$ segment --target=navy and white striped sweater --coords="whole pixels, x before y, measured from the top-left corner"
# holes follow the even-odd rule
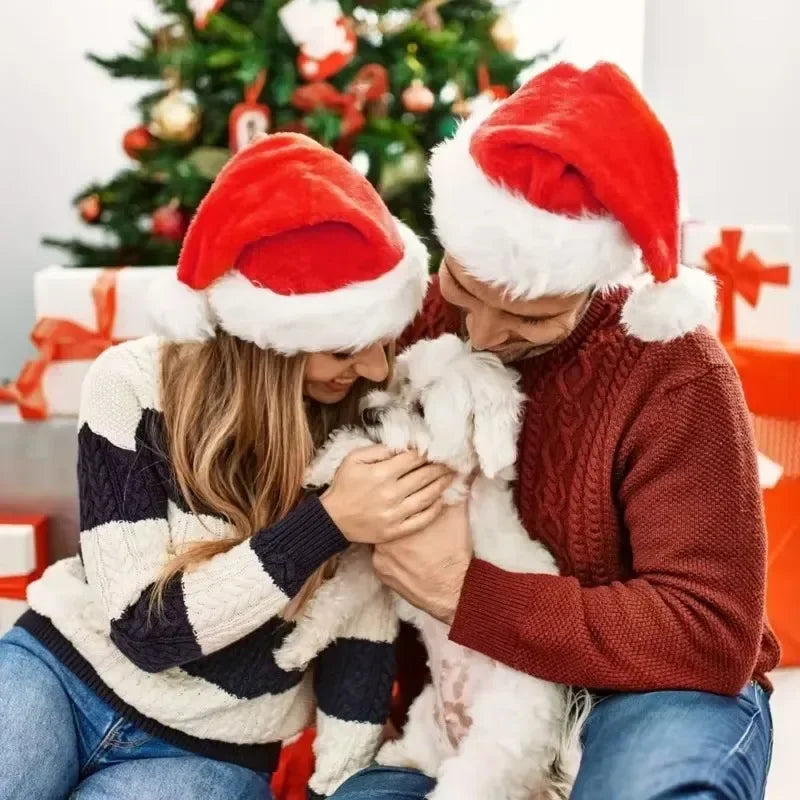
[[[285,519],[170,581],[164,595],[164,614],[149,613],[153,583],[173,553],[189,542],[231,537],[231,526],[211,512],[194,515],[177,489],[165,459],[163,422],[158,395],[160,341],[151,336],[107,350],[93,365],[84,385],[79,423],[80,556],[55,563],[29,590],[30,611],[20,622],[111,704],[150,732],[187,750],[269,772],[275,765],[280,742],[307,727],[317,708],[317,767],[310,788],[324,796],[373,758],[390,703],[397,624],[388,592],[354,618],[345,635],[329,646],[306,672],[285,672],[275,662],[274,653],[292,627],[278,615],[315,569],[348,545],[315,496],[304,500]]]

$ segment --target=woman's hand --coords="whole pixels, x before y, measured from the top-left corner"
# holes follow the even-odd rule
[[[328,490],[321,496],[321,502],[334,522],[351,543],[380,544],[414,533],[425,528],[436,518],[442,507],[441,496],[453,480],[453,473],[443,465],[429,463],[415,452],[407,452],[395,455],[383,444],[354,451],[344,460]]]

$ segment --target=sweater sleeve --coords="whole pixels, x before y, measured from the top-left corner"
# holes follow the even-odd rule
[[[316,759],[315,771],[310,781],[310,790],[316,796],[327,797],[352,775],[372,763],[379,747],[384,727],[389,715],[395,671],[395,645],[399,626],[390,591],[383,589],[348,625],[341,636],[319,655],[315,670],[315,692],[317,700],[317,735],[314,747]]]
[[[174,540],[179,542],[187,513],[169,502],[163,474],[163,457],[155,449],[149,432],[157,412],[141,406],[138,367],[124,352],[113,349],[95,362],[84,384],[79,425],[78,479],[80,501],[81,553],[88,584],[94,588],[110,625],[110,636],[118,648],[140,669],[156,672],[187,663],[214,652],[246,636],[278,614],[316,568],[348,544],[315,497],[305,500],[282,520],[186,572],[177,573],[166,585],[161,609],[150,607],[155,582],[174,552]],[[209,528],[209,535],[225,536],[225,528],[217,518],[204,516],[201,521]]]
[[[571,577],[513,574],[476,560],[469,571],[451,634],[452,640],[480,651],[512,667],[549,681],[615,691],[690,689],[733,695],[739,692],[754,670],[765,614],[766,539],[753,438],[741,388],[731,366],[715,366],[705,374],[654,399],[631,427],[617,492],[618,508],[630,537],[632,575],[628,581],[587,588]]]

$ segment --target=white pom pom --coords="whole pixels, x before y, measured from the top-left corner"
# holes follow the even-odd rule
[[[148,311],[154,332],[171,341],[202,341],[212,338],[215,334],[212,316],[205,292],[195,290],[178,280],[176,272],[170,276],[158,278],[152,282],[149,291]]]
[[[628,333],[644,341],[667,341],[682,337],[703,325],[710,326],[714,323],[716,307],[716,285],[713,277],[703,269],[680,266],[677,277],[663,283],[655,283],[649,274],[635,283],[631,294],[624,306],[621,319]]]

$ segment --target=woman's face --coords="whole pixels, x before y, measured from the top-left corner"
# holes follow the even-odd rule
[[[357,379],[362,378],[378,384],[388,377],[389,367],[385,349],[387,343],[379,342],[366,349],[350,353],[312,353],[307,357],[304,378],[304,395],[324,404],[334,404],[344,399]]]

